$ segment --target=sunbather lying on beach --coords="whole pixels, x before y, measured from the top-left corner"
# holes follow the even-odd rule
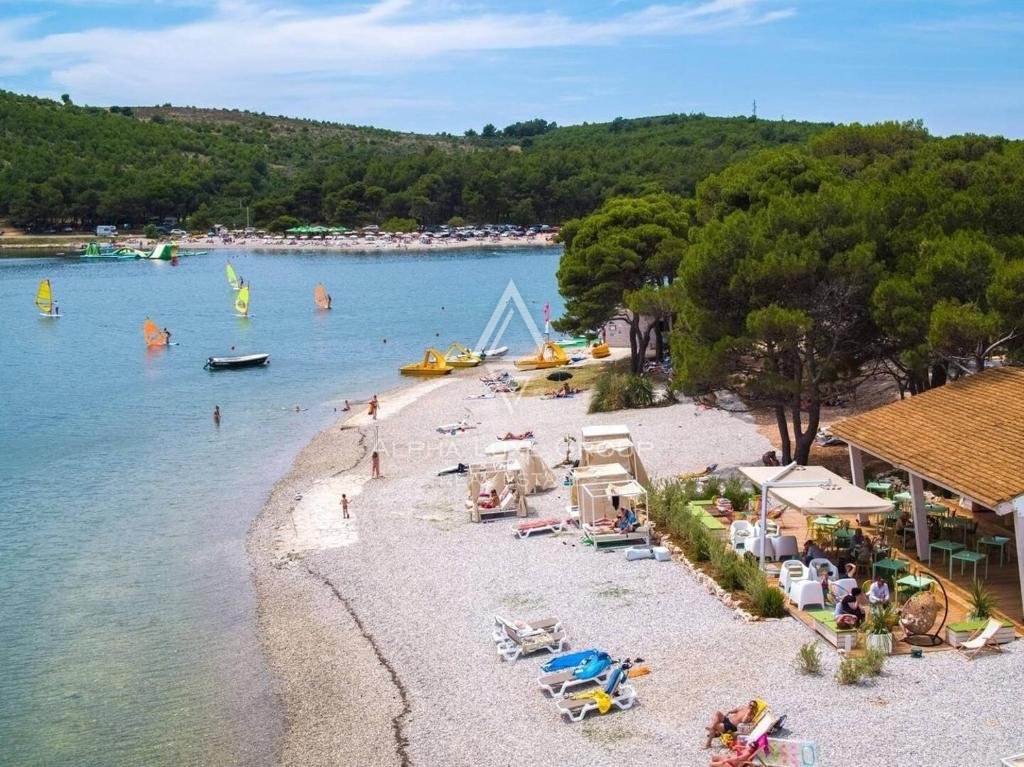
[[[757,701],[751,700],[746,704],[724,713],[719,711],[714,714],[711,724],[706,728],[707,736],[705,748],[710,748],[713,739],[727,732],[737,732],[739,725],[751,722],[757,707]]]
[[[528,430],[520,434],[516,434],[511,432],[506,432],[504,436],[499,435],[497,439],[502,441],[511,440],[519,440],[534,439],[534,433],[532,430]]]
[[[492,488],[488,497],[486,500],[482,501],[477,505],[481,508],[491,509],[496,508],[500,505],[500,499],[496,489]]]
[[[736,744],[733,750],[712,756],[710,763],[711,767],[742,767],[751,763],[752,758],[762,749],[767,750],[767,739],[763,737],[755,741]]]

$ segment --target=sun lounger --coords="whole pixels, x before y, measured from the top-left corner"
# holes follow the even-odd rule
[[[986,649],[996,652],[1002,652],[1002,649],[995,640],[995,636],[1002,627],[1001,621],[990,617],[988,622],[984,628],[978,632],[971,638],[963,642],[956,648],[969,659],[973,659],[979,652]]]
[[[556,518],[546,518],[520,523],[512,527],[512,532],[514,536],[521,539],[526,538],[535,533],[550,532],[558,532],[563,529],[564,523]]]
[[[614,670],[604,688],[574,694],[557,700],[556,706],[560,713],[574,723],[582,721],[588,713],[596,710],[603,714],[614,708],[625,710],[632,707],[636,699],[636,693],[633,687],[624,681],[628,676],[629,664],[625,662]]]
[[[551,618],[529,621],[511,621],[495,615],[495,624],[492,633],[499,654],[507,661],[511,662],[516,660],[521,656],[544,650],[551,653],[561,652],[568,640],[558,619]]]
[[[583,660],[572,668],[546,673],[538,677],[537,681],[542,690],[555,697],[563,696],[572,687],[606,685],[614,669],[610,656],[603,652],[598,652]]]

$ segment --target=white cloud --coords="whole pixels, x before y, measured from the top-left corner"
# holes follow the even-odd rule
[[[449,68],[469,56],[489,53],[607,45],[654,36],[705,35],[726,29],[770,23],[791,15],[792,9],[766,9],[764,0],[710,0],[671,4],[657,4],[600,19],[573,16],[553,11],[538,14],[473,12],[445,2],[413,3],[408,0],[383,0],[356,10],[328,12],[239,0],[223,0],[206,19],[155,30],[99,27],[58,34],[31,35],[43,17],[0,20],[0,76],[22,76],[32,72],[49,72],[49,88],[71,92],[78,103],[115,104],[170,102],[213,105],[239,103],[239,94],[246,93],[250,102],[279,89],[329,89],[333,94],[344,95],[346,83],[377,82],[424,67]]]

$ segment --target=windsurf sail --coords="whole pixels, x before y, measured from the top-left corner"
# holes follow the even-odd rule
[[[324,287],[322,284],[318,283],[315,287],[314,292],[314,300],[315,304],[318,309],[331,309],[331,300]]]
[[[148,347],[161,346],[167,346],[167,334],[159,328],[151,319],[146,318],[143,325],[143,332]]]
[[[235,301],[235,309],[239,315],[248,316],[250,287],[246,285],[239,289]]]
[[[35,303],[36,307],[42,312],[48,314],[52,314],[54,305],[52,295],[51,287],[49,279],[43,279],[40,283],[36,294]]]
[[[240,287],[240,285],[237,274],[234,269],[232,264],[228,261],[225,268],[227,280],[231,288],[237,291]]]

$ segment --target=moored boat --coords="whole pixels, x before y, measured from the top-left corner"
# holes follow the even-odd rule
[[[584,336],[576,336],[571,338],[556,340],[555,343],[564,349],[575,348],[584,348],[589,344],[588,339]]]
[[[453,372],[453,368],[446,363],[444,355],[440,352],[432,348],[428,348],[425,352],[422,362],[405,365],[400,367],[400,372],[407,375],[430,376],[443,375]]]
[[[479,352],[477,352],[482,359],[494,358],[503,356],[508,352],[509,348],[508,346],[501,346],[497,347],[493,347]]]
[[[562,366],[569,364],[570,360],[563,349],[553,341],[545,341],[535,356],[513,361],[514,365],[519,369],[523,370],[544,369]]]
[[[269,363],[269,353],[257,353],[257,354],[226,356],[210,356],[203,367],[210,370],[240,368],[261,366]]]
[[[449,366],[459,368],[476,366],[482,363],[482,357],[476,354],[463,345],[457,342],[453,342],[448,348],[445,353],[445,361]]]

